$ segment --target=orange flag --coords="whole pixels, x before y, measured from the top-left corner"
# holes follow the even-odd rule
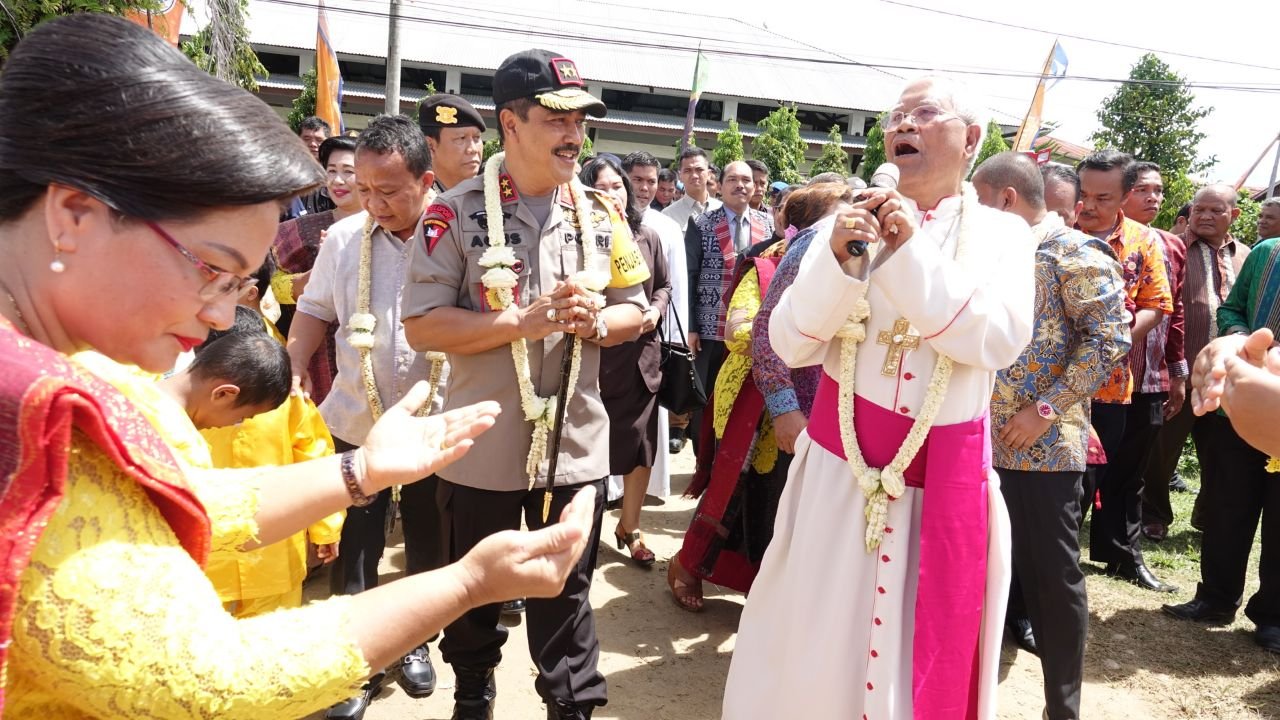
[[[336,134],[343,132],[344,128],[341,110],[343,83],[335,51],[330,41],[325,9],[324,0],[319,0],[316,42],[316,115],[327,122]]]
[[[153,30],[173,46],[178,46],[181,24],[186,4],[180,0],[163,0],[160,10],[152,11],[133,11],[125,15],[126,19]]]

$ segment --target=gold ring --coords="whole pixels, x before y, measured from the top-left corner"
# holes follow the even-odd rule
[[[844,221],[844,228],[852,230],[856,228],[857,224],[857,218],[846,218]]]

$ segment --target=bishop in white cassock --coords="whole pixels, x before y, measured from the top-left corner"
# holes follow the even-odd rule
[[[980,144],[984,123],[958,103],[953,82],[929,77],[908,85],[886,126],[886,155],[901,169],[899,191],[883,192],[822,223],[802,262],[801,270],[771,319],[770,334],[778,355],[793,366],[821,364],[825,370],[807,431],[802,434],[779,507],[774,536],[744,610],[724,697],[723,718],[827,717],[870,720],[993,720],[1001,635],[1010,575],[1008,520],[991,463],[987,416],[996,372],[1014,363],[1032,336],[1035,240],[1022,219],[981,206],[963,179]],[[840,425],[841,331],[862,294],[871,308],[853,370],[855,439],[868,467],[881,469],[893,460],[925,403],[940,353],[952,358],[954,369],[924,445],[904,473],[906,487],[890,501],[880,544],[868,550],[865,496],[846,456]],[[845,248],[851,238],[873,243],[866,256],[852,258]]]

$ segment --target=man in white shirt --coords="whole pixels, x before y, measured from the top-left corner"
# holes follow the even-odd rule
[[[681,153],[679,164],[679,177],[685,188],[685,196],[674,202],[663,211],[664,215],[676,222],[683,232],[687,227],[689,220],[703,213],[720,207],[722,203],[709,195],[707,183],[710,166],[707,154],[703,149],[691,146]]]

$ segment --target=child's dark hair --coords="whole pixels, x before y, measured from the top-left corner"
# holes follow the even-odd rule
[[[237,332],[233,331],[205,345],[188,370],[194,377],[224,381],[236,385],[240,390],[235,403],[237,407],[266,404],[274,408],[285,402],[291,390],[292,375],[289,357],[284,347],[264,331]]]
[[[211,330],[204,343],[196,347],[194,351],[197,357],[205,352],[213,342],[226,336],[234,334],[258,333],[269,336],[262,316],[252,308],[238,304],[235,309],[235,318],[233,326],[225,330]]]

